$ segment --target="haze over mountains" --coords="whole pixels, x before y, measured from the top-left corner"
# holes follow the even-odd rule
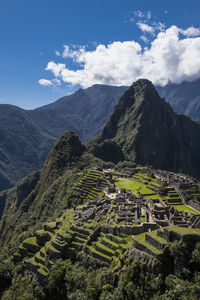
[[[41,168],[51,148],[59,136],[68,130],[74,130],[79,136],[82,142],[86,142],[98,134],[102,129],[122,94],[129,88],[127,87],[118,87],[103,85],[95,85],[87,89],[81,89],[69,96],[64,97],[53,103],[34,110],[27,111],[12,105],[0,105],[0,190],[8,188],[14,185],[18,180],[34,170]],[[166,99],[177,113],[185,114],[196,120],[200,120],[200,79],[190,83],[186,82],[179,84],[169,84],[164,87],[156,87],[160,95]],[[122,155],[118,152],[118,156]]]
[[[80,136],[81,141],[86,141],[93,137],[100,132],[122,93],[128,88],[126,87],[115,87],[100,85],[95,85],[85,90],[81,89],[69,96],[64,97],[49,105],[33,110],[28,111],[11,105],[0,105],[0,190],[6,189],[16,184],[18,180],[34,170],[41,168],[50,150],[58,137],[68,130],[73,130]]]

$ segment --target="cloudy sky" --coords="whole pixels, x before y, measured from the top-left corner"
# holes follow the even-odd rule
[[[200,25],[199,18],[200,4],[199,0],[168,0],[164,1],[156,0],[143,0],[137,1],[127,0],[19,0],[0,0],[0,103],[10,103],[28,109],[47,104],[73,92],[81,87],[86,88],[96,83],[114,85],[129,85],[139,78],[147,78],[157,85],[166,85],[169,81],[179,83],[186,80],[190,81],[200,78]]]

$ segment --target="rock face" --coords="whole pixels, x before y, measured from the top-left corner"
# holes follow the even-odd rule
[[[104,142],[108,139],[115,141],[121,148],[126,159],[130,159],[141,165],[151,165],[157,168],[187,173],[200,178],[200,124],[191,120],[190,118],[182,115],[178,115],[172,110],[171,106],[160,97],[151,82],[145,79],[141,79],[134,83],[124,94],[120,99],[113,112],[107,122],[101,134],[94,139],[92,143],[100,144]]]

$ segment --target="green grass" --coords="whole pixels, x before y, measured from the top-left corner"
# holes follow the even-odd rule
[[[165,240],[159,236],[157,234],[157,230],[155,230],[149,233],[148,234],[153,237],[153,238],[157,240],[162,244],[168,244],[166,240]]]
[[[169,231],[174,231],[182,235],[189,234],[196,234],[200,235],[200,229],[187,228],[183,227],[174,226],[170,226],[165,228]]]
[[[33,258],[30,258],[26,261],[28,261],[32,264],[36,266],[38,266],[39,262],[38,264],[35,260],[35,257],[31,257]]]
[[[103,237],[104,240],[109,243],[118,248],[119,246],[119,245],[106,237]]]
[[[40,253],[40,251],[39,251],[35,254],[35,258],[36,257],[44,262],[45,262],[45,257],[42,257]]]
[[[127,249],[131,247],[133,243],[133,239],[130,237],[127,237],[123,238],[123,239],[125,243],[123,245],[123,249]]]
[[[109,256],[103,253],[98,251],[92,246],[88,246],[88,248],[92,251],[90,252],[94,252],[102,256],[107,258],[107,259],[111,261],[112,258]]]
[[[136,175],[149,179],[152,179],[143,173],[137,173]]]
[[[108,247],[107,247],[100,242],[96,242],[96,245],[105,250],[109,252],[114,255],[115,251]]]
[[[134,194],[136,195],[139,191],[142,194],[151,194],[152,192],[152,190],[149,190],[145,185],[145,184],[140,183],[132,179],[128,178],[122,178],[118,177],[116,182],[115,183],[117,187],[122,188],[129,190]]]
[[[36,237],[30,237],[32,238],[27,238],[27,239],[23,241],[23,243],[30,244],[38,247],[38,244],[36,240]]]
[[[154,247],[150,244],[145,241],[145,233],[141,233],[143,234],[140,234],[136,236],[133,237],[133,239],[137,242],[141,244],[147,248],[151,251],[156,254],[159,254],[163,252]]]
[[[41,267],[37,270],[37,271],[43,275],[46,276],[48,275],[48,273],[47,269],[45,269]]]
[[[166,200],[166,199],[158,194],[154,194],[156,195],[152,195],[148,198],[155,199],[160,199],[164,201]]]
[[[179,211],[184,211],[189,213],[200,214],[200,213],[199,213],[196,211],[187,206],[182,204],[183,205],[170,205]]]
[[[51,251],[58,254],[59,253],[61,252],[55,248],[50,244],[48,246],[48,250],[49,249],[53,250]]]

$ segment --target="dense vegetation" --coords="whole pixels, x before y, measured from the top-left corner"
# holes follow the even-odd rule
[[[101,145],[109,140],[117,143],[121,149],[126,160],[130,160],[142,165],[151,165],[159,169],[169,170],[177,172],[183,172],[196,177],[200,177],[200,168],[199,170],[200,160],[199,156],[200,148],[200,125],[187,117],[182,115],[177,115],[172,109],[158,94],[151,82],[144,79],[142,79],[135,82],[124,94],[120,99],[102,131],[99,135],[89,142],[89,145],[96,144]],[[102,160],[105,157],[101,156]]]
[[[128,88],[124,87],[116,87],[100,85],[96,85],[85,90],[81,89],[69,96],[64,97],[53,103],[37,109],[28,111],[11,105],[0,105],[0,191],[14,186],[18,180],[30,173],[31,171],[39,169],[43,166],[45,160],[50,150],[58,137],[68,130],[73,130],[80,136],[81,141],[86,141],[98,134],[104,125],[109,115],[112,111],[120,96]]]
[[[112,112],[120,97],[129,87],[116,87],[101,85],[95,85],[87,89],[82,89],[69,96],[64,97],[53,103],[31,111],[27,111],[11,105],[0,105],[0,168],[0,191],[15,185],[18,180],[34,170],[41,168],[46,158],[49,151],[58,137],[66,131],[71,130],[75,131],[83,142],[88,141],[99,133],[103,127],[107,119]],[[192,82],[184,82],[180,84],[169,84],[164,87],[156,87],[160,95],[167,100],[177,114],[184,114],[190,117],[194,120],[200,121],[199,102],[200,93],[199,86],[199,80]]]
[[[154,264],[153,268],[150,267],[148,259],[143,262],[134,258],[130,249],[121,259],[121,269],[114,265],[109,268],[104,267],[100,268],[91,265],[89,266],[84,265],[79,262],[74,263],[69,260],[58,259],[52,266],[48,279],[48,284],[46,290],[43,290],[32,281],[22,277],[20,263],[14,270],[12,263],[8,262],[1,266],[0,272],[2,300],[19,299],[71,299],[75,300],[80,299],[93,299],[134,300],[165,299],[199,299],[200,295],[200,244],[187,245],[180,242],[174,242],[164,254],[161,261]],[[11,286],[11,278],[15,282]],[[8,289],[4,292],[7,287]]]
[[[12,253],[16,248],[17,244],[25,238],[33,234],[34,230],[39,229],[44,221],[53,220],[61,214],[66,209],[72,207],[80,201],[79,196],[73,188],[75,182],[77,181],[79,172],[92,167],[103,163],[102,161],[87,152],[86,148],[81,143],[77,136],[72,132],[67,132],[58,140],[48,157],[41,173],[40,180],[37,176],[37,181],[32,180],[32,186],[29,187],[29,193],[24,193],[23,198],[22,196],[24,188],[30,180],[30,176],[23,180],[24,184],[20,184],[15,188],[4,193],[4,200],[6,204],[3,217],[0,223],[1,245],[7,246],[9,245],[8,253]],[[5,255],[5,250],[2,251]]]
[[[0,224],[0,296],[1,300],[16,299],[36,299],[41,300],[52,299],[105,299],[109,300],[154,299],[200,299],[200,256],[199,229],[168,226],[165,232],[172,232],[171,236],[180,237],[173,242],[162,238],[162,228],[140,234],[126,233],[130,226],[124,221],[118,224],[117,205],[110,200],[109,206],[106,198],[94,199],[102,196],[102,188],[111,183],[122,189],[127,189],[139,197],[144,195],[142,201],[146,204],[146,198],[149,194],[154,199],[161,198],[163,202],[191,214],[198,213],[184,204],[175,190],[167,191],[164,185],[158,184],[155,177],[150,177],[140,172],[141,168],[129,178],[120,175],[121,168],[135,168],[135,163],[150,164],[159,164],[164,159],[156,154],[157,160],[153,159],[158,145],[153,144],[147,126],[153,133],[155,115],[162,115],[159,129],[163,135],[169,129],[167,139],[175,141],[172,130],[178,131],[180,148],[189,131],[193,130],[191,137],[194,148],[194,158],[199,149],[195,145],[196,134],[199,130],[198,124],[182,117],[178,118],[168,105],[161,100],[152,85],[147,80],[140,80],[131,87],[120,100],[101,134],[88,145],[88,149],[80,141],[77,135],[72,130],[62,135],[51,151],[42,170],[34,172],[23,179],[13,188],[0,193],[0,216],[2,216]],[[131,227],[143,226],[147,218],[144,213],[135,219],[135,211],[127,204],[135,220]],[[45,113],[48,117],[56,107],[61,114],[60,107],[65,107],[65,99],[61,99],[58,103],[52,104]],[[39,120],[45,126],[45,122],[41,117],[45,108],[35,111]],[[172,159],[167,161],[171,168],[179,168],[177,153],[175,166]],[[80,101],[87,100],[84,90],[79,90]],[[186,133],[179,132],[182,122],[185,122]],[[105,174],[101,167],[107,167]],[[90,129],[85,126],[85,134]],[[115,168],[113,173],[107,168]],[[172,152],[173,148],[169,148],[167,153]],[[139,244],[143,251],[134,245]],[[165,139],[161,144],[168,144]],[[95,216],[88,219],[88,214]],[[187,155],[187,163],[191,162]],[[137,157],[143,157],[143,162]],[[196,195],[200,189],[195,189]],[[91,94],[95,96],[93,88]],[[172,124],[179,124],[174,128]],[[158,248],[154,247],[157,241]],[[151,238],[155,243],[150,243]],[[72,95],[69,101],[74,99]],[[183,170],[185,165],[181,164]]]

